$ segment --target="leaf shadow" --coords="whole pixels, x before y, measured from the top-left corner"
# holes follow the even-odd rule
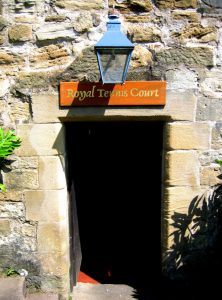
[[[193,299],[204,299],[211,295],[212,300],[212,293],[217,293],[220,289],[219,281],[221,277],[217,275],[221,273],[222,265],[222,258],[221,254],[222,248],[222,185],[218,184],[212,187],[211,187],[202,195],[193,199],[189,206],[187,214],[175,212],[172,217],[172,226],[175,230],[171,235],[173,239],[172,245],[164,259],[164,266],[166,274],[175,281],[183,282],[196,298]]]

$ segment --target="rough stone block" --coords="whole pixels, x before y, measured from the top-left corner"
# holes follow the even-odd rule
[[[201,97],[198,99],[197,108],[197,113],[196,111],[197,117],[197,121],[218,121],[216,122],[222,121],[222,110],[221,99],[210,99],[207,97]]]
[[[152,59],[152,54],[147,48],[140,45],[136,45],[132,54],[130,66],[133,68],[144,67],[144,66],[148,66],[152,65],[153,60]]]
[[[71,58],[69,55],[68,51],[64,46],[60,44],[61,45],[52,45],[44,47],[41,47],[41,48],[34,51],[33,52],[30,57],[31,67],[36,68],[46,68],[56,66],[65,65],[71,63]]]
[[[32,117],[32,113],[30,109],[30,103],[22,101],[18,100],[20,99],[14,99],[13,101],[11,97],[11,99],[12,101],[10,107],[11,107],[10,114],[11,120],[18,124],[19,123],[28,123],[31,119]]]
[[[157,53],[156,54],[156,58],[158,63],[162,65],[174,65],[178,66],[181,65],[185,65],[189,67],[198,67],[203,66],[210,67],[214,66],[214,54],[212,48],[208,47],[178,47],[176,48],[169,48],[167,49],[165,48]]]
[[[87,0],[89,1],[81,0],[56,0],[54,4],[60,8],[62,8],[72,10],[79,10],[79,9],[83,10],[100,9],[104,8],[104,0]]]
[[[210,71],[206,71],[205,77],[204,80],[202,80],[200,84],[201,90],[205,96],[212,98],[219,99],[221,99],[222,93],[222,71],[219,69],[213,69]]]
[[[93,26],[93,20],[92,15],[88,10],[87,12],[83,12],[79,14],[79,15],[73,24],[73,27],[75,31],[79,33],[83,33],[89,31]]]
[[[10,221],[8,220],[0,220],[0,236],[6,236],[10,234],[11,232]]]
[[[52,223],[45,224],[41,224],[38,226],[37,237],[38,245],[38,249],[40,253],[52,253],[61,255],[65,255],[67,252],[69,248],[69,247],[68,224],[65,222],[61,223],[50,222]]]
[[[165,165],[165,184],[171,186],[199,186],[200,184],[200,164],[198,159],[198,155],[196,151],[171,151],[166,154]]]
[[[209,166],[205,167],[204,166],[201,170],[200,181],[201,185],[210,186],[212,186],[218,184],[222,184],[222,179],[218,178],[218,177],[221,173],[221,171],[219,167]]]
[[[212,131],[212,148],[217,150],[222,149],[222,122],[217,122],[215,125],[215,126]]]
[[[65,189],[61,190],[56,190],[52,191],[48,190],[44,191],[26,191],[25,194],[26,218],[28,220],[42,222],[40,223],[47,222],[58,222],[67,219],[67,212],[68,210],[67,206],[68,204],[67,193]]]
[[[2,97],[7,93],[8,93],[10,85],[9,80],[7,79],[0,79],[0,97]]]
[[[30,25],[21,24],[17,24],[13,26],[9,29],[9,40],[12,42],[23,42],[28,41],[32,39],[32,26]]]
[[[19,219],[24,218],[25,210],[24,204],[20,202],[16,202],[12,203],[8,202],[2,203],[4,202],[0,202],[0,212],[1,218],[12,218]]]
[[[173,91],[167,90],[166,103],[165,107],[154,108],[148,107],[150,108],[114,108],[110,109],[110,108],[95,107],[85,108],[84,110],[80,108],[75,108],[75,110],[67,108],[59,110],[59,114],[56,116],[63,120],[84,120],[90,116],[91,119],[97,120],[105,116],[113,120],[117,120],[123,117],[149,117],[156,120],[179,120],[194,121],[195,117],[195,110],[196,106],[197,98],[192,90],[188,90],[184,92]],[[42,122],[40,114],[39,113],[38,119]],[[53,100],[56,101],[56,99]]]
[[[161,40],[161,32],[158,30],[154,30],[153,28],[147,27],[143,27],[135,25],[130,27],[129,26],[128,33],[132,42],[160,42]]]
[[[22,142],[21,146],[14,152],[19,156],[24,156],[47,155],[55,155],[59,154],[64,153],[64,131],[63,127],[61,123],[57,123],[53,124],[39,124],[31,125],[27,124],[23,125],[17,125],[17,134],[20,138]],[[45,110],[47,108],[43,106]]]
[[[44,272],[48,273],[52,273],[57,276],[63,276],[69,273],[70,264],[69,261],[69,253],[68,250],[66,254],[62,254],[55,252],[45,253],[44,255],[40,254],[41,265]]]
[[[59,117],[61,114],[58,104],[59,100],[59,95],[47,94],[33,94],[32,98],[33,118],[34,123],[58,123],[60,122]]]
[[[188,209],[191,202],[194,198],[202,194],[203,190],[202,190],[198,187],[169,187],[165,189],[164,194],[164,209],[170,218],[174,213],[182,213],[186,214],[188,213]],[[172,222],[172,219],[169,221]]]
[[[24,67],[25,63],[24,57],[20,54],[19,54],[17,50],[17,53],[15,53],[10,50],[2,50],[4,49],[0,50],[0,66],[2,71],[15,71],[22,67]]]
[[[166,74],[167,88],[170,89],[174,89],[176,90],[181,89],[185,90],[192,89],[197,89],[198,87],[198,83],[197,76],[196,72],[194,72],[188,69],[184,68],[180,69],[176,69],[167,71]]]
[[[18,191],[7,191],[4,193],[0,193],[0,201],[8,201],[12,202],[23,201],[23,193]]]
[[[41,156],[39,162],[39,188],[45,190],[61,189],[66,188],[66,183],[65,170],[63,158],[58,156]]]
[[[183,20],[185,19],[193,23],[198,23],[200,21],[201,15],[195,12],[191,11],[177,10],[178,11],[173,11],[172,14],[173,19],[178,20]]]
[[[36,170],[15,170],[17,171],[13,171],[6,173],[3,174],[3,179],[5,186],[6,184],[7,189],[17,190],[28,189],[37,189],[39,185],[38,178],[38,171]]]
[[[169,123],[166,127],[166,148],[170,149],[179,150],[190,150],[194,149],[199,150],[206,150],[210,148],[211,127],[209,123],[199,123],[196,122],[192,123]]]

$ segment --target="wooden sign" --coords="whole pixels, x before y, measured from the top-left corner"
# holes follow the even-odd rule
[[[71,82],[60,82],[60,106],[120,106],[129,105],[133,106],[158,105],[165,105],[166,99],[166,81],[142,81],[132,82],[128,81],[123,84],[111,84],[93,83]]]

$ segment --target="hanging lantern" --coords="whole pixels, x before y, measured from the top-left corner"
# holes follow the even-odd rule
[[[99,41],[95,46],[95,50],[97,57],[101,78],[103,83],[108,83],[112,84],[125,82],[132,53],[134,46],[126,36],[120,31],[121,23],[117,15],[110,15],[107,24],[107,30]]]

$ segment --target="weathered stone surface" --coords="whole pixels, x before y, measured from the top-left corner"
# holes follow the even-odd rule
[[[99,73],[97,59],[93,47],[88,47],[83,50],[83,51],[69,67],[59,76],[58,75],[57,81],[80,81],[86,80],[91,81],[98,81],[99,79]]]
[[[59,75],[63,67],[64,66],[60,66],[60,71],[55,70],[49,71],[51,70],[47,70],[47,72],[40,71],[28,72],[21,72],[20,74],[16,74],[17,76],[16,81],[15,79],[15,84],[13,87],[13,89],[15,93],[18,91],[25,95],[29,95],[31,91],[32,92],[38,93],[40,91],[42,92],[46,90],[47,92],[49,89],[50,84],[51,86],[51,78]]]
[[[66,16],[64,15],[48,15],[50,16],[46,16],[45,21],[48,22],[62,22],[66,20]]]
[[[58,222],[67,219],[67,210],[68,212],[67,203],[68,199],[67,198],[67,193],[64,189],[62,190],[56,190],[52,191],[48,190],[42,191],[39,190],[35,191],[26,191],[25,194],[26,218],[28,220],[41,222]]]
[[[212,131],[212,148],[217,150],[218,148],[218,150],[222,149],[222,122],[217,122],[214,127]]]
[[[190,22],[194,23],[198,23],[200,21],[201,15],[195,12],[191,11],[188,11],[180,10],[178,11],[173,11],[172,14],[172,18],[176,20],[182,20],[180,21],[187,20]]]
[[[204,3],[210,6],[210,7],[221,8],[222,8],[222,4],[220,0],[202,0],[203,2]]]
[[[212,49],[208,47],[182,47],[180,48],[174,48],[164,49],[157,53],[156,56],[157,62],[163,65],[172,65],[172,64],[177,66],[183,64],[190,67],[201,66],[209,66],[209,67],[214,65],[214,57]]]
[[[10,221],[8,220],[0,220],[0,235],[2,236],[6,236],[10,234],[11,232]]]
[[[208,71],[204,74],[204,81],[203,79],[200,83],[201,90],[204,95],[210,98],[218,98],[218,99],[222,97],[222,70],[220,69],[215,69],[213,68],[212,70]]]
[[[58,156],[41,156],[39,160],[39,188],[45,190],[63,189],[66,188],[66,179],[63,158]]]
[[[30,121],[32,117],[31,114],[32,114],[30,104],[29,102],[20,101],[19,99],[14,99],[14,100],[10,105],[11,109],[10,116],[11,120],[12,120],[16,123],[20,123],[20,124],[24,122],[25,123],[26,121],[26,123]]]
[[[201,150],[205,150],[210,148],[210,143],[211,129],[210,124],[206,123],[200,123],[195,122],[191,123],[169,123],[166,127],[166,147],[170,149],[179,150],[190,150],[194,149]]]
[[[194,38],[201,42],[207,43],[208,42],[213,41],[217,41],[218,40],[218,36],[217,29],[214,27],[204,27],[199,24],[189,24],[191,25],[187,26],[178,34],[176,35],[181,39],[190,39]]]
[[[0,35],[0,45],[4,44],[6,40],[6,39],[5,35],[1,34]]]
[[[8,173],[4,173],[3,179],[4,181],[5,186],[6,184],[7,189],[12,190],[33,189],[37,189],[39,185],[38,180],[38,174],[37,170],[29,170],[23,171],[25,170],[19,171],[13,171]]]
[[[11,155],[9,159],[11,160],[10,167],[10,169],[15,170],[19,170],[17,169],[24,170],[29,169],[27,170],[33,169],[37,170],[38,168],[38,157],[20,157],[12,155]]]
[[[171,70],[167,71],[166,74],[167,88],[170,89],[180,90],[183,89],[183,90],[190,89],[197,89],[198,87],[198,83],[197,76],[196,72],[190,70],[183,67],[184,68],[178,69],[178,68]]]
[[[52,45],[43,47],[39,49],[34,50],[30,58],[31,67],[36,68],[46,68],[50,67],[55,66],[65,65],[71,62],[71,57],[70,57],[67,49],[61,44],[57,45]]]
[[[152,53],[146,48],[140,45],[136,45],[133,51],[130,64],[131,67],[134,68],[148,66],[152,65]]]
[[[23,42],[28,41],[32,39],[32,26],[30,25],[21,24],[17,24],[13,26],[9,29],[9,38],[11,42]]]
[[[156,4],[158,8],[163,9],[184,8],[182,9],[189,8],[196,8],[197,6],[197,0],[155,0],[155,4]]]
[[[17,135],[21,138],[22,142],[21,146],[17,149],[15,153],[19,156],[24,156],[47,155],[55,155],[59,154],[64,153],[64,129],[61,123],[55,124],[40,124],[32,125],[30,124],[18,125],[17,130]]]
[[[192,200],[197,196],[201,194],[201,189],[198,187],[193,187],[187,186],[189,187],[169,187],[165,189],[164,193],[165,205],[165,210],[169,213],[167,214],[171,215],[175,212],[181,213],[185,213],[185,215],[188,211],[188,208]]]
[[[51,222],[50,223],[40,224],[38,227],[37,237],[38,243],[38,248],[40,253],[52,253],[63,254],[63,255],[67,253],[69,245],[68,244],[68,227],[66,223],[66,222],[61,223]]]
[[[136,26],[132,26],[128,29],[128,33],[132,42],[157,42],[161,41],[161,32],[152,28],[148,27],[143,27],[135,25]]]
[[[33,15],[16,15],[15,18],[15,22],[18,23],[25,23],[32,24],[37,22],[36,16],[35,15],[31,16]]]
[[[215,185],[219,183],[221,184],[222,182],[222,180],[217,177],[221,174],[220,168],[218,167],[206,166],[208,167],[204,167],[201,169],[200,180],[201,185],[210,186],[211,186]]]
[[[22,1],[24,0],[20,0],[16,1],[11,1],[10,5],[10,9],[15,12],[18,13],[31,13],[38,12],[38,7],[40,7],[43,1],[44,0],[37,0],[39,1],[33,0],[28,0]]]
[[[0,50],[0,67],[2,71],[9,71],[18,70],[22,67],[24,67],[25,62],[23,56],[17,53],[15,53],[10,50],[2,50],[4,49]]]
[[[125,15],[124,18],[125,21],[133,23],[146,23],[150,22],[152,18],[150,17],[152,16],[146,15],[140,15],[134,14],[136,15]]]
[[[60,40],[73,40],[75,37],[75,33],[74,35],[73,29],[65,29],[65,27],[61,25],[57,24],[53,25],[47,26],[45,26],[38,30],[36,33],[37,40],[41,42],[49,40],[53,41]]]
[[[199,186],[200,182],[199,166],[198,155],[196,151],[171,151],[166,154],[165,165],[166,170],[165,177],[165,182],[167,185],[174,186]]]
[[[117,120],[121,118],[132,118],[133,116],[138,117],[149,117],[154,119],[175,120],[179,120],[194,121],[195,117],[195,112],[197,99],[194,93],[189,90],[181,92],[169,90],[167,92],[167,101],[165,106],[158,109],[149,107],[150,108],[137,108],[136,110],[132,108],[105,108],[99,107],[95,108],[91,107],[89,108],[85,107],[84,110],[76,107],[75,110],[67,108],[59,109],[58,104],[58,95],[35,95],[33,98],[33,102],[34,120],[39,123],[56,122],[60,119],[64,120],[83,120],[87,119],[89,115],[91,120],[96,120],[100,119],[104,117]],[[42,102],[45,105],[41,105]]]
[[[54,253],[48,253],[40,254],[40,257],[43,270],[47,273],[52,273],[56,275],[57,276],[63,276],[69,274],[70,263],[69,261],[68,250],[66,254],[62,254],[53,252]]]
[[[222,160],[222,151],[209,150],[207,151],[201,152],[199,156],[199,159],[201,166],[208,166],[213,164],[218,167],[220,165],[216,164],[215,165],[215,160],[217,159]]]
[[[8,93],[10,85],[10,84],[9,80],[5,78],[6,79],[0,79],[0,97],[2,97],[7,93]]]
[[[132,8],[139,11],[146,11],[148,12],[152,10],[153,9],[152,4],[150,0],[130,0],[129,3]]]
[[[32,225],[28,223],[27,223],[23,224],[23,225],[21,229],[21,233],[25,236],[30,237],[36,237],[37,231],[37,229],[35,225]]]
[[[197,8],[197,0],[175,0],[174,2],[174,6],[177,8]]]
[[[59,118],[60,114],[60,110],[58,104],[59,99],[59,95],[47,94],[33,94],[32,98],[33,118],[34,123],[58,123],[60,122]]]
[[[198,102],[197,105],[197,121],[222,121],[222,109],[221,100],[219,99],[210,99],[206,97],[200,97]]]
[[[82,0],[55,0],[55,5],[59,7],[60,8],[68,9],[72,10],[76,10],[80,9],[85,10],[96,9],[100,9],[104,8],[104,0],[90,0],[86,1]]]
[[[22,192],[14,191],[8,191],[4,193],[0,193],[0,201],[8,201],[12,202],[23,201],[23,194]]]
[[[8,24],[8,20],[2,16],[0,16],[0,31],[4,29]]]
[[[91,13],[89,11],[87,12],[83,12],[79,14],[79,15],[73,24],[73,27],[75,31],[79,33],[83,33],[89,31],[93,26],[93,21]]]
[[[1,218],[17,218],[19,219],[24,218],[24,213],[25,211],[24,204],[20,202],[4,202],[6,203],[0,202],[0,210]]]

